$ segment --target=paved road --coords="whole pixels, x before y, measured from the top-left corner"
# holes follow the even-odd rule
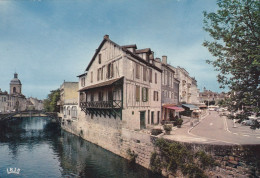
[[[194,137],[198,137],[203,138],[210,140],[207,142],[210,142],[218,144],[260,144],[260,131],[259,129],[255,130],[251,130],[249,126],[243,126],[240,124],[236,123],[234,128],[234,124],[233,121],[228,119],[224,116],[220,117],[218,112],[214,111],[210,111],[210,114],[203,119],[199,124],[190,131],[187,132]]]
[[[210,111],[210,114],[200,121],[200,123],[194,127],[190,127],[190,122],[186,122],[182,127],[183,128],[178,128],[174,127],[174,128],[170,135],[164,135],[163,137],[165,138],[183,142],[201,143],[208,144],[233,145],[252,144],[260,144],[260,129],[255,130],[251,130],[249,126],[243,126],[240,124],[236,123],[235,128],[233,127],[234,125],[233,121],[228,119],[224,116],[220,117],[218,112],[214,111]]]

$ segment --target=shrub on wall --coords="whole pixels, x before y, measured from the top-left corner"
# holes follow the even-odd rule
[[[138,155],[139,154],[137,154],[133,151],[131,151],[130,147],[127,151],[127,154],[129,158],[130,163],[135,163],[136,159]]]
[[[196,153],[192,151],[187,149],[187,147],[177,142],[169,142],[161,138],[157,140],[156,139],[155,146],[159,149],[159,153],[154,152],[151,156],[150,160],[150,164],[151,170],[155,172],[160,173],[162,169],[164,169],[168,172],[172,174],[176,174],[177,170],[180,170],[184,176],[193,177],[206,177],[203,170],[206,168],[208,168],[212,167],[216,165],[214,159],[209,155],[202,151],[200,151]]]

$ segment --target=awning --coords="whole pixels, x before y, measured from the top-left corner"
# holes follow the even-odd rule
[[[165,105],[162,107],[169,109],[175,110],[177,112],[181,112],[185,110],[181,107],[179,107],[171,105]]]
[[[97,88],[99,88],[107,86],[114,84],[122,79],[124,77],[120,77],[122,78],[119,78],[107,81],[93,85],[88,86],[81,89],[78,91],[83,91],[92,89]]]
[[[200,109],[196,106],[191,104],[182,104],[182,106],[183,106],[190,109],[191,110]]]
[[[207,108],[207,106],[205,105],[200,105],[199,108]]]

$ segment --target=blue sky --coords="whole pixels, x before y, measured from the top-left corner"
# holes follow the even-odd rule
[[[78,81],[77,75],[82,74],[88,64],[96,49],[101,42],[105,34],[109,35],[111,40],[120,45],[137,44],[137,48],[151,48],[155,53],[155,57],[168,56],[168,61],[171,65],[184,67],[189,73],[197,79],[199,89],[205,87],[214,91],[221,91],[216,80],[217,72],[209,65],[205,63],[205,59],[212,59],[211,55],[202,45],[203,41],[209,38],[206,32],[203,31],[203,11],[215,11],[217,7],[215,0],[99,0],[97,1],[87,0],[0,0],[0,89],[9,91],[9,83],[16,71],[23,85],[23,92],[27,97],[32,96],[41,99],[45,99],[51,90],[59,88],[63,81]]]

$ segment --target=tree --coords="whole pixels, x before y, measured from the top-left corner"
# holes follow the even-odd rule
[[[49,112],[59,112],[59,106],[58,108],[57,103],[60,99],[60,90],[59,89],[55,90],[52,90],[50,94],[49,93],[47,99],[44,100],[44,109]]]
[[[260,99],[260,46],[260,39],[259,35],[260,31],[260,0],[218,0],[217,3],[219,9],[215,12],[208,13],[204,11],[204,30],[215,40],[211,41],[204,41],[203,45],[208,48],[209,52],[216,58],[213,60],[207,60],[208,63],[214,66],[215,70],[219,71],[217,78],[221,88],[229,87],[230,91],[230,97],[225,102],[229,105],[229,110],[235,112],[243,108],[243,111],[239,114],[245,118],[253,113],[259,115]]]

